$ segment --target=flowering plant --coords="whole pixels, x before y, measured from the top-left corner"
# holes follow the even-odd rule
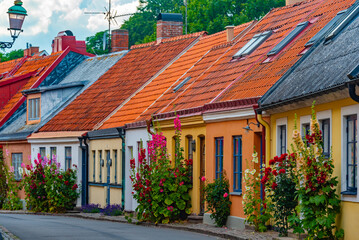
[[[23,209],[23,205],[19,197],[18,196],[18,191],[22,190],[22,185],[18,183],[15,179],[14,167],[12,166],[11,166],[9,171],[6,171],[5,173],[7,180],[8,191],[7,194],[7,199],[5,200],[5,204],[3,205],[3,209],[10,210],[19,210]]]
[[[138,166],[136,167],[135,159],[130,160],[131,174],[130,178],[133,184],[133,195],[139,204],[136,209],[138,220],[166,223],[180,219],[185,219],[191,212],[191,204],[189,191],[192,186],[192,159],[184,160],[183,155],[183,148],[180,147],[181,127],[178,115],[175,121],[175,148],[174,165],[172,165],[167,153],[166,140],[162,133],[158,133],[152,134],[152,139],[148,145],[148,152],[149,160],[146,159],[146,150],[141,148],[138,158]]]
[[[60,169],[60,163],[57,162],[56,158],[50,161],[45,157],[43,159],[39,153],[38,158],[34,161],[36,166],[30,165],[21,165],[25,168],[24,181],[24,188],[25,190],[27,203],[31,210],[37,212],[63,212],[74,207],[74,203],[79,196],[79,194],[77,190],[78,186],[76,183],[77,170],[69,169],[66,171]]]
[[[85,213],[99,213],[101,212],[101,208],[99,204],[89,204],[81,207],[81,211]]]
[[[104,208],[102,212],[104,215],[111,216],[119,216],[123,214],[123,207],[119,204],[115,204],[111,205],[108,205]]]
[[[340,212],[340,199],[336,192],[336,188],[338,184],[337,177],[333,177],[333,161],[332,156],[326,158],[323,154],[323,148],[322,133],[314,111],[314,102],[312,108],[312,116],[310,124],[310,133],[306,134],[304,143],[296,127],[293,134],[293,142],[292,149],[298,163],[297,169],[298,173],[298,180],[297,184],[300,203],[300,210],[302,217],[293,219],[300,223],[303,229],[307,231],[309,239],[341,239],[344,235],[344,231],[337,229],[335,223],[336,217]],[[298,228],[297,232],[304,231]]]
[[[0,209],[2,208],[4,203],[7,196],[8,189],[6,173],[8,171],[4,161],[3,152],[3,148],[1,144],[0,146]]]
[[[229,192],[229,182],[224,171],[221,176],[222,177],[217,178],[213,183],[207,183],[204,188],[204,198],[207,203],[207,212],[210,211],[211,213],[210,217],[213,219],[218,227],[222,227],[225,226],[229,215],[230,215],[230,211],[231,203],[228,192]]]
[[[267,230],[266,224],[271,217],[270,211],[267,207],[269,203],[268,199],[262,193],[261,197],[261,184],[260,180],[264,174],[264,168],[259,171],[258,160],[258,153],[254,150],[252,162],[254,165],[253,169],[247,168],[245,171],[244,179],[245,191],[242,204],[243,204],[244,212],[246,216],[246,222],[255,226],[255,231],[263,232]],[[246,166],[249,166],[248,162]]]

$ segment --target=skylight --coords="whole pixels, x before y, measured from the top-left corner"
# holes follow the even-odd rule
[[[173,92],[176,92],[188,82],[191,78],[192,77],[186,77],[184,80],[175,87],[173,88]]]
[[[268,31],[261,33],[257,34],[234,55],[233,58],[240,58],[242,57],[250,54],[255,50],[267,39],[271,36],[272,32],[273,31]]]
[[[359,11],[359,3],[355,3],[348,11],[343,18],[342,17],[340,23],[335,26],[326,37],[325,41],[328,41],[332,39],[342,30],[358,15]]]
[[[295,38],[308,26],[309,22],[307,21],[305,22],[299,23],[294,30],[293,30],[278,44],[266,55],[269,56],[270,56],[278,54],[281,50],[285,47]]]
[[[305,44],[305,47],[307,47],[311,46],[325,35],[338,21],[344,14],[348,10],[344,10],[339,12],[338,12],[336,16],[324,27],[314,36]]]

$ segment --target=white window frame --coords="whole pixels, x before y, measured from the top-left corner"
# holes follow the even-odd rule
[[[346,191],[346,170],[347,172],[346,163],[346,157],[347,153],[346,148],[346,117],[350,115],[355,115],[355,113],[359,119],[359,105],[357,104],[358,105],[354,105],[343,107],[341,109],[341,150],[342,148],[341,157],[341,192]],[[359,202],[359,195],[345,195],[341,194],[341,197],[342,201],[355,202]],[[358,187],[359,177],[357,177],[357,185]],[[357,144],[357,150],[358,148],[358,142]],[[358,159],[357,162],[358,164]]]
[[[332,110],[327,110],[323,111],[317,112],[317,118],[320,126],[320,130],[322,130],[322,125],[321,121],[324,120],[329,119],[329,147],[331,148],[332,146],[332,138],[333,134],[332,121]],[[331,150],[331,149],[329,149],[329,153]],[[323,132],[322,133],[323,135]]]
[[[286,129],[286,147],[288,150],[288,126],[287,121],[288,123],[287,117],[283,117],[285,118],[280,118],[276,120],[276,141],[277,145],[276,150],[276,155],[280,155],[281,150],[280,141],[280,133],[279,135],[280,127],[284,125],[285,125]]]

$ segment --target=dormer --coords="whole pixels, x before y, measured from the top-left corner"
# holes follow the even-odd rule
[[[35,124],[40,123],[41,119],[41,93],[35,93],[27,95],[27,118],[26,116],[27,121],[27,125]]]

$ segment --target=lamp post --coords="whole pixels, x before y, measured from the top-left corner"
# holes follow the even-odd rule
[[[10,7],[8,10],[10,27],[8,29],[13,40],[12,42],[0,42],[0,49],[9,48],[11,48],[16,39],[23,30],[21,29],[25,18],[26,15],[27,17],[27,12],[25,8],[22,7],[22,3],[23,4],[21,0],[15,0],[14,2],[14,6]]]

